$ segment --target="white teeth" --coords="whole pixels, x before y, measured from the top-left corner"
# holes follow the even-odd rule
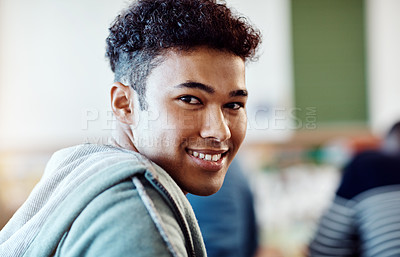
[[[199,157],[197,158],[203,159],[207,161],[212,161],[216,162],[221,159],[222,154],[215,154],[215,155],[200,153],[195,151],[189,150],[188,151],[189,154],[194,156],[195,157]]]
[[[221,154],[216,154],[218,155],[213,155],[212,158],[213,161],[217,161],[221,158]]]

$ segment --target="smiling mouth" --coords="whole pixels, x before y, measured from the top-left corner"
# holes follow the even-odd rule
[[[196,158],[207,161],[214,162],[218,162],[226,153],[227,152],[216,154],[208,154],[195,151],[191,150],[187,150],[188,154]]]

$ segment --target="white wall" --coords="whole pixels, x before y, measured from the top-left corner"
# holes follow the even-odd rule
[[[70,144],[84,141],[88,135],[98,135],[104,133],[101,122],[90,122],[87,130],[85,122],[87,113],[93,116],[99,112],[103,117],[108,107],[108,86],[113,82],[113,77],[104,56],[105,50],[105,39],[108,33],[107,28],[120,9],[125,5],[123,0],[70,0],[66,1],[34,0],[27,1],[19,0],[0,0],[0,149],[6,149],[47,148],[55,145]],[[88,113],[88,110],[93,110],[97,113]]]
[[[396,0],[366,0],[367,11],[366,15],[367,19],[367,37],[368,67],[369,101],[370,121],[372,129],[379,134],[384,133],[395,121],[400,120],[400,14],[400,1]]]

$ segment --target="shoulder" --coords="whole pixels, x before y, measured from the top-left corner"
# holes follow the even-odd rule
[[[32,256],[46,256],[56,251],[63,256],[128,256],[135,252],[135,256],[171,256],[172,247],[178,256],[186,256],[187,243],[198,245],[196,240],[201,238],[190,206],[185,196],[176,184],[165,171],[139,154],[135,152],[101,146],[85,145],[78,149],[69,149],[57,163],[58,167],[50,177],[56,177],[63,173],[67,174],[62,184],[51,197],[63,199],[56,204],[55,209],[45,221],[29,250]],[[139,178],[152,208],[150,212],[139,190],[133,182],[133,178]],[[64,197],[57,196],[61,192]],[[166,193],[171,199],[166,199]],[[193,237],[187,237],[190,232]],[[193,225],[187,228],[188,223]],[[157,223],[154,217],[158,217]]]
[[[103,182],[93,177],[80,186],[66,198],[48,218],[28,250],[26,256],[52,256],[55,252],[57,256],[131,256],[133,252],[137,256],[172,256],[169,248],[156,226],[154,219],[141,198],[137,189],[131,179],[127,178],[105,187],[95,184],[91,187],[89,182]],[[152,199],[154,210],[158,216],[166,233],[172,239],[171,243],[175,252],[180,256],[186,256],[185,240],[172,211],[158,193],[150,186],[144,185],[147,193]]]
[[[56,204],[50,207],[54,209],[46,220],[28,251],[33,256],[46,256],[56,251],[62,256],[127,256],[135,252],[136,256],[171,256],[168,246],[161,236],[154,221],[153,216],[146,207],[133,182],[132,177],[141,178],[146,192],[151,199],[154,210],[159,217],[166,233],[172,238],[175,250],[182,256],[186,256],[185,240],[181,230],[172,210],[153,186],[146,180],[145,175],[151,171],[156,171],[147,160],[135,153],[121,151],[113,149],[109,150],[102,147],[98,150],[90,146],[91,153],[82,155],[82,149],[69,149],[57,163],[58,167],[49,179],[63,173],[67,174],[54,193],[49,202],[58,199]]]
[[[161,236],[157,228],[155,223],[133,184],[131,180],[126,180],[108,189],[93,199],[74,221],[68,232],[59,247],[60,251],[68,253],[71,256],[79,256],[83,253],[87,256],[128,256],[134,253],[138,256],[170,256],[168,247]],[[173,242],[175,250],[180,252],[181,255],[186,253],[183,236],[171,210],[154,190],[150,187],[146,187],[146,190],[151,197],[155,207],[157,214],[168,233],[173,231],[174,236],[181,239]],[[72,249],[74,249],[76,254],[73,254]]]

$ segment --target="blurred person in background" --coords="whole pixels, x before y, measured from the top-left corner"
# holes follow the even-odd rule
[[[94,256],[135,256],[140,257],[207,256],[199,227],[191,207],[185,195],[189,193],[200,195],[211,195],[218,191],[222,185],[226,172],[244,139],[247,123],[246,109],[247,93],[245,82],[245,61],[253,58],[260,41],[259,31],[252,27],[245,18],[234,14],[225,4],[212,0],[140,0],[135,2],[115,19],[107,39],[107,56],[116,79],[111,89],[111,107],[116,118],[116,126],[109,145],[84,144],[63,149],[55,153],[50,160],[42,177],[26,201],[0,232],[0,256]]]
[[[309,256],[325,256],[375,256],[379,257],[400,256],[400,122],[396,122],[386,135],[380,149],[365,151],[355,155],[351,161],[344,168],[342,180],[332,204],[322,217],[315,235],[309,246]]]
[[[254,206],[253,194],[248,181],[243,172],[238,160],[234,159],[228,170],[223,184],[220,190],[213,195],[206,197],[197,196],[188,194],[188,199],[192,206],[199,223],[207,251],[208,257],[254,257],[258,247],[258,232]]]

